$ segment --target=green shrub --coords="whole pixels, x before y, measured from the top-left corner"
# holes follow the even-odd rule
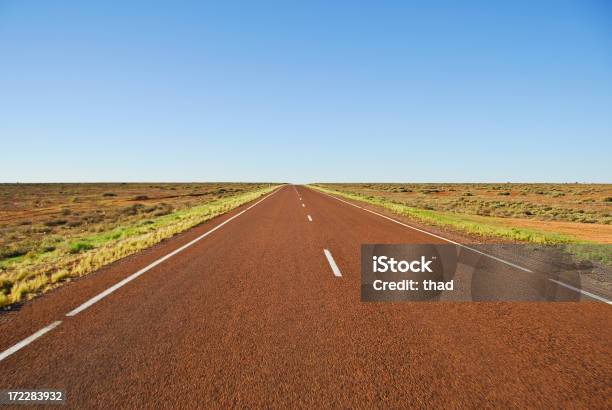
[[[69,252],[73,254],[79,253],[83,251],[89,250],[94,248],[95,247],[91,244],[86,242],[76,242],[72,244],[71,243]]]
[[[26,255],[32,248],[24,244],[18,246],[14,246],[0,247],[0,259],[13,258]]]

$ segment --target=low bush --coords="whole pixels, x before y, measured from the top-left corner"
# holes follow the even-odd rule
[[[68,221],[65,219],[53,219],[45,222],[44,225],[50,227],[65,225]]]
[[[73,254],[79,253],[83,251],[89,250],[94,248],[95,247],[91,244],[86,242],[75,242],[70,245],[70,247],[69,252]]]

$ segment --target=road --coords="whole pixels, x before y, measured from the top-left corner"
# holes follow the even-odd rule
[[[498,302],[468,303],[360,303],[360,244],[365,243],[440,243],[445,241],[395,223],[302,186],[285,186],[254,205],[247,205],[27,303],[18,311],[0,316],[0,350],[4,352],[45,327],[49,331],[0,360],[1,388],[53,388],[66,390],[69,406],[83,408],[143,407],[366,407],[463,406],[611,408],[612,389],[612,310],[606,303],[520,303]],[[228,222],[79,311],[79,306],[170,253],[224,223]]]

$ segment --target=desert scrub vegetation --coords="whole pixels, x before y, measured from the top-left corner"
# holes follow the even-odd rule
[[[0,308],[32,297],[74,277],[82,276],[116,260],[148,247],[272,191],[278,185],[270,184],[222,184],[0,184]],[[71,200],[76,196],[78,201]]]
[[[612,236],[605,233],[612,232],[610,225],[611,210],[605,199],[612,189],[610,185],[551,185],[544,189],[543,185],[507,184],[313,184],[312,187],[324,192],[383,207],[395,213],[425,224],[449,228],[462,232],[486,238],[501,238],[509,240],[542,244],[565,244],[572,253],[608,263],[612,260]],[[597,240],[587,240],[579,238],[571,233],[561,231],[557,224],[547,224],[548,218],[538,219],[539,211],[547,212],[555,209],[569,209],[579,215],[588,215],[588,220],[569,218],[565,221],[581,222],[585,228],[597,223],[602,224]],[[575,202],[564,200],[564,204],[548,200],[526,204],[527,200],[508,200],[504,201],[489,199],[502,193],[504,197],[528,197],[532,195],[556,198],[559,192],[566,196],[587,194],[589,207],[578,207]],[[543,222],[523,226],[520,222],[521,218],[526,220],[535,219]],[[599,203],[598,207],[590,206],[594,203]]]
[[[416,208],[472,215],[491,216],[503,218],[517,218],[547,221],[587,223],[612,225],[612,204],[608,199],[612,194],[612,184],[398,184],[380,184],[317,184],[320,186],[346,193],[383,198],[388,201]]]

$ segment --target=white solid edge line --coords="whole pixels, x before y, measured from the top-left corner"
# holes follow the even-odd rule
[[[312,218],[311,215],[307,215],[308,220],[311,222],[312,222]]]
[[[41,329],[35,333],[19,342],[8,349],[0,353],[0,361],[1,361],[28,345],[45,334],[61,324],[61,321],[56,321]]]
[[[602,297],[575,287],[560,281],[558,281],[554,279],[549,278],[548,280],[555,283],[575,291],[578,292],[585,294],[587,296],[600,301],[608,304],[612,304],[612,301],[610,301]]]
[[[319,192],[339,201],[379,216],[409,228],[446,241],[498,261],[526,272],[533,273],[533,271],[523,267],[478,250],[443,237],[421,229],[406,224],[384,215],[359,206],[331,195],[318,191]],[[550,278],[548,280],[585,295],[608,304],[612,304],[612,302],[602,297],[581,289],[576,288],[572,286]]]
[[[168,254],[158,259],[142,269],[124,279],[106,290],[90,299],[65,315],[69,317],[74,316],[84,310],[101,300],[126,284],[130,282],[146,272],[189,247],[212,233],[231,221],[278,192],[279,188],[277,190],[261,199],[247,208],[234,215],[210,230],[191,241]]]
[[[324,253],[330,265],[333,272],[336,277],[340,277],[342,276],[341,272],[336,263],[330,251],[326,249],[324,249]]]

